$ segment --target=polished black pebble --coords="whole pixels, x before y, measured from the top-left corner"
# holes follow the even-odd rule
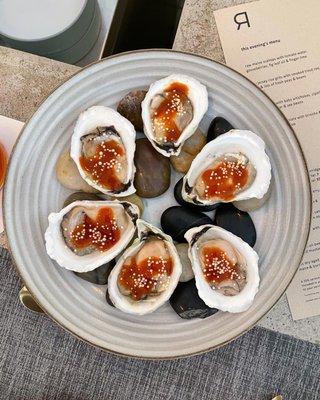
[[[252,248],[256,242],[256,230],[253,222],[250,216],[247,212],[241,211],[239,210],[230,203],[226,203],[220,205],[217,210],[215,215],[214,224],[231,232],[246,241]]]
[[[205,318],[215,314],[218,310],[214,308],[209,308],[203,301],[199,296],[195,283],[194,279],[187,282],[183,282],[179,283],[172,295],[170,299],[170,304],[174,310],[180,317],[184,319],[201,318]]]
[[[218,203],[214,205],[196,205],[192,203],[190,203],[184,200],[182,196],[182,192],[183,178],[181,178],[176,184],[174,188],[174,196],[176,200],[181,206],[186,207],[191,210],[198,211],[206,212],[211,211],[217,208],[219,204],[220,203]]]
[[[161,217],[161,225],[164,232],[172,237],[176,241],[180,243],[182,242],[186,242],[184,235],[188,229],[206,224],[213,224],[212,219],[206,215],[200,212],[191,210],[180,206],[173,206],[164,211]]]
[[[223,134],[229,131],[234,128],[227,120],[222,117],[215,117],[210,124],[207,134],[207,143],[215,139],[222,134]]]
[[[78,276],[78,277],[87,281],[94,284],[101,285],[106,285],[111,271],[115,265],[115,260],[113,260],[108,263],[104,264],[97,268],[91,271],[79,273],[80,272],[74,272],[74,274]]]

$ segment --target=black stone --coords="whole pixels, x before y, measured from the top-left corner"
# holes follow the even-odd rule
[[[79,273],[81,272],[74,272],[75,276],[76,275],[80,278],[85,280],[91,283],[99,285],[106,285],[111,271],[115,265],[115,260],[113,260],[91,271],[85,272]]]
[[[176,241],[180,243],[182,242],[186,242],[184,235],[188,229],[199,226],[207,224],[213,224],[212,219],[206,215],[200,212],[191,210],[180,206],[173,206],[164,211],[161,217],[161,225],[164,232],[172,237]]]
[[[219,204],[220,203],[217,203],[213,205],[198,205],[185,201],[182,196],[182,192],[183,178],[181,178],[176,184],[174,188],[174,196],[176,200],[181,206],[186,207],[191,210],[197,211],[208,212],[213,210],[217,208]]]
[[[201,318],[205,318],[210,316],[214,314],[219,311],[217,309],[208,307],[199,296],[195,283],[194,279],[187,282],[183,282],[179,283],[175,290],[170,299],[170,304],[174,310],[180,317],[184,319]]]
[[[256,230],[253,222],[249,214],[246,212],[239,210],[230,203],[226,203],[220,205],[217,210],[215,215],[214,224],[231,232],[241,238],[251,246],[253,247],[256,242]]]
[[[227,120],[222,117],[215,117],[210,124],[207,134],[207,143],[215,139],[222,134],[223,134],[229,131],[234,128]]]

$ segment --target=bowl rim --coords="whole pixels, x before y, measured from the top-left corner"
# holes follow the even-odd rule
[[[77,339],[105,352],[131,359],[148,360],[158,361],[165,360],[175,360],[200,355],[221,347],[235,340],[253,328],[275,305],[286,291],[288,287],[291,283],[299,268],[310,236],[310,232],[312,217],[312,192],[310,178],[308,171],[306,158],[301,145],[295,132],[289,122],[287,118],[272,99],[256,84],[247,78],[246,76],[221,62],[214,60],[202,55],[195,54],[190,52],[171,49],[149,48],[124,52],[109,56],[99,60],[95,61],[80,69],[55,86],[39,104],[35,110],[25,123],[14,145],[8,161],[8,165],[3,190],[3,195],[2,202],[3,212],[4,232],[7,232],[6,228],[7,224],[6,203],[7,191],[7,180],[11,166],[11,161],[17,145],[30,121],[34,116],[42,104],[59,88],[69,80],[94,65],[99,64],[111,59],[123,57],[141,53],[155,52],[180,54],[199,59],[203,59],[212,63],[217,64],[241,77],[252,85],[264,96],[268,99],[277,110],[290,131],[300,152],[304,166],[304,170],[307,180],[308,186],[309,208],[309,216],[307,224],[308,229],[308,233],[303,247],[303,251],[296,269],[286,285],[275,301],[268,309],[265,313],[257,317],[254,322],[240,333],[233,337],[217,345],[198,351],[172,356],[149,357],[145,356],[131,355],[106,348],[80,336],[57,320],[52,314],[45,309],[33,291],[29,289],[28,285],[25,281],[22,270],[16,261],[9,236],[7,236],[7,241],[8,249],[11,255],[15,269],[26,287],[36,302],[46,315],[60,327]]]

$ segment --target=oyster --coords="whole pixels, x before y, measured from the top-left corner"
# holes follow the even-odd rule
[[[182,196],[184,200],[195,205],[214,205],[221,202],[230,202],[253,198],[262,198],[269,188],[271,177],[271,166],[269,158],[265,151],[265,144],[262,139],[251,131],[231,130],[208,143],[196,157],[192,163],[190,169],[183,179]]]
[[[81,113],[76,123],[72,137],[70,155],[75,162],[82,177],[87,183],[99,191],[112,196],[126,196],[135,192],[133,181],[135,170],[133,159],[135,150],[135,130],[132,124],[113,109],[102,106],[94,106]]]
[[[108,292],[111,300],[114,305],[121,310],[128,313],[141,315],[153,312],[168,300],[176,287],[178,283],[182,270],[181,263],[175,247],[171,238],[163,233],[160,229],[156,228],[142,220],[137,220],[138,238],[123,254],[110,274],[108,282]]]
[[[149,89],[142,103],[142,117],[144,125],[144,132],[156,150],[165,156],[178,155],[184,142],[194,133],[206,111],[208,106],[208,95],[205,86],[193,78],[188,76],[176,74],[162,79],[151,84]]]
[[[134,235],[135,229],[135,222],[139,215],[139,211],[138,207],[128,202],[108,201],[76,201],[70,204],[57,213],[51,213],[48,218],[49,225],[45,233],[46,247],[47,253],[52,259],[56,260],[59,265],[67,269],[78,272],[85,272],[93,270],[103,264],[107,263],[118,255],[128,244]]]
[[[195,276],[197,289],[200,296],[207,306],[221,310],[236,313],[247,310],[253,302],[254,297],[258,290],[259,283],[258,262],[258,255],[250,246],[241,239],[233,234],[221,228],[211,225],[204,225],[189,230],[185,235],[185,237],[189,243],[189,255]]]

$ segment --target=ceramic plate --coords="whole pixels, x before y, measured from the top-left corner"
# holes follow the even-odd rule
[[[259,89],[242,76],[225,66],[197,56],[169,51],[142,51],[114,56],[84,69],[55,90],[39,108],[23,130],[12,156],[6,182],[4,203],[6,228],[10,246],[18,269],[27,286],[39,304],[56,322],[75,335],[103,349],[130,356],[153,358],[168,358],[190,355],[209,350],[226,343],[252,327],[276,302],[286,289],[300,263],[308,235],[310,219],[310,187],[305,163],[300,147],[292,130],[279,110]],[[273,170],[273,187],[271,199],[260,209],[252,214],[257,230],[258,238],[255,248],[260,257],[261,286],[252,306],[246,313],[234,314],[220,312],[206,319],[182,320],[174,313],[168,303],[155,313],[145,316],[134,316],[123,313],[105,303],[105,287],[96,286],[78,278],[72,273],[57,266],[46,254],[44,239],[48,213],[61,209],[64,200],[70,192],[58,183],[55,176],[55,165],[60,153],[69,146],[74,123],[80,112],[93,105],[99,104],[114,107],[124,94],[135,89],[147,88],[150,83],[171,73],[181,73],[191,75],[206,85],[209,93],[209,109],[200,127],[205,131],[214,115],[225,116],[236,128],[249,129],[258,133],[266,143]],[[145,219],[158,225],[162,210],[175,203],[172,193],[173,185],[179,177],[173,173],[171,189],[159,198],[145,201]]]

